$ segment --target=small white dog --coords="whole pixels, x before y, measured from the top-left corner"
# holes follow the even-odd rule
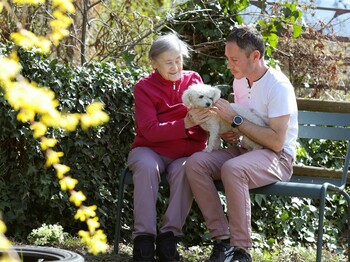
[[[208,108],[212,107],[215,102],[220,98],[221,92],[219,88],[204,84],[193,84],[186,90],[184,92],[182,96],[182,101],[187,107],[192,106],[192,108]],[[242,135],[238,129],[232,127],[230,123],[227,122],[222,119],[214,112],[212,112],[211,117],[207,122],[200,125],[203,129],[209,132],[209,137],[207,147],[203,152],[210,152],[213,150],[218,150],[221,146],[221,142],[219,134],[232,130]],[[230,103],[235,112],[251,122],[261,126],[266,126],[263,120],[248,109],[238,104]],[[259,149],[263,147],[256,143],[247,137],[243,136],[242,142],[245,148],[249,150]]]

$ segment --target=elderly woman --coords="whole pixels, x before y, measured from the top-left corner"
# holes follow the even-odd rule
[[[134,191],[134,230],[132,236],[134,240],[133,261],[155,261],[155,254],[160,261],[179,261],[180,257],[177,248],[177,240],[182,234],[182,228],[192,204],[193,196],[185,175],[184,164],[188,156],[205,148],[207,133],[191,120],[188,110],[182,102],[181,97],[183,93],[191,84],[202,83],[202,79],[197,72],[183,70],[183,58],[188,56],[188,48],[186,44],[173,34],[167,34],[157,38],[151,46],[149,53],[149,59],[154,71],[137,82],[134,89],[136,133],[128,159],[128,166],[133,173]],[[163,218],[159,229],[157,229],[157,220],[156,205],[161,173],[166,171],[170,189],[169,204]],[[201,120],[205,121],[207,117],[207,111],[199,113]]]

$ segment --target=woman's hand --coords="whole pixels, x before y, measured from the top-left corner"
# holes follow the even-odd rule
[[[197,125],[199,125],[209,120],[210,118],[210,113],[209,109],[201,109],[198,108],[194,109],[189,109],[189,110],[184,120],[185,122],[185,128],[187,129]]]

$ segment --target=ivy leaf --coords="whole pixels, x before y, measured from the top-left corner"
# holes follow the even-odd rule
[[[293,28],[293,37],[295,38],[299,37],[302,31],[302,26],[298,25],[294,25]]]

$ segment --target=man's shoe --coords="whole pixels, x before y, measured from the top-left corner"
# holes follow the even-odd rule
[[[233,251],[233,255],[230,261],[233,262],[252,262],[252,259],[250,254],[245,250],[241,248],[234,248]]]
[[[160,262],[175,262],[180,261],[180,256],[177,250],[177,239],[171,231],[169,231],[158,235],[156,241],[156,254]]]
[[[133,255],[133,261],[136,262],[153,262],[155,261],[154,254],[155,253],[154,248],[154,237],[150,235],[139,235],[141,236],[137,236],[134,240]]]
[[[233,249],[234,249],[229,243],[227,239],[227,241],[223,240],[216,240],[214,244],[210,258],[206,262],[230,262],[233,254]]]

